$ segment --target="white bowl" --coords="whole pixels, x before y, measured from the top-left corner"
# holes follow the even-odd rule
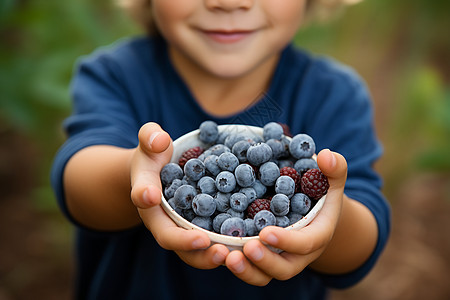
[[[213,243],[219,243],[225,245],[231,250],[242,250],[244,244],[251,240],[258,240],[260,236],[244,237],[234,237],[220,234],[210,231],[204,229],[191,223],[177,213],[169,204],[163,195],[161,205],[170,218],[180,227],[191,230],[199,230],[205,232]],[[199,129],[197,129],[182,136],[173,142],[174,150],[172,157],[171,162],[177,163],[183,152],[193,147],[199,146],[204,147],[208,146],[201,142],[198,138]],[[287,230],[298,230],[308,225],[316,216],[320,211],[326,198],[326,195],[319,199],[310,212],[297,222],[285,228]],[[219,132],[226,131],[233,131],[237,133],[244,132],[249,132],[262,136],[263,128],[244,125],[218,125]],[[270,248],[276,252],[280,252],[280,249]]]

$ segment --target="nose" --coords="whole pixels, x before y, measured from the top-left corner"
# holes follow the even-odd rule
[[[215,10],[232,11],[238,9],[248,9],[252,7],[254,2],[254,0],[205,0],[205,4],[207,8],[211,10]]]

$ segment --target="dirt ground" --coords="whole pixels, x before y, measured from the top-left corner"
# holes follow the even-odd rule
[[[1,178],[0,219],[0,300],[45,299],[45,300],[70,299],[73,275],[71,227],[56,209],[42,209],[32,201],[31,195],[33,184],[32,176],[38,153],[21,138],[10,132],[1,132],[0,137],[0,174]],[[361,282],[348,290],[332,292],[332,300],[354,299],[377,300],[439,300],[450,299],[450,287],[448,279],[448,271],[450,267],[450,236],[448,232],[450,225],[450,176],[434,174],[413,175],[405,179],[392,195],[393,220],[392,237],[379,262],[371,273]],[[24,153],[19,153],[14,149],[26,149]],[[11,168],[12,164],[18,167]]]

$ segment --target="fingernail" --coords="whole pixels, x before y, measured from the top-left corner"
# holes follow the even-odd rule
[[[223,254],[219,253],[215,253],[212,259],[215,264],[219,265],[224,263],[225,258]]]
[[[261,248],[259,247],[257,247],[253,252],[251,255],[253,259],[254,260],[258,261],[262,259],[263,257],[263,252]]]
[[[265,239],[269,244],[274,245],[278,243],[278,238],[273,234],[271,233],[267,235]]]
[[[204,240],[200,238],[195,240],[192,243],[192,247],[195,249],[199,249],[206,248],[207,246]]]
[[[241,273],[243,272],[245,267],[243,261],[239,261],[239,262],[232,266],[233,269],[235,273]]]
[[[161,132],[155,132],[153,133],[152,133],[149,139],[149,146],[151,149],[152,145],[152,144],[154,140],[157,136],[161,134]]]

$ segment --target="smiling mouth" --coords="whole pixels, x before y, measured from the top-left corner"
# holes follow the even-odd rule
[[[205,30],[207,31],[203,31],[203,32],[207,37],[216,42],[226,44],[236,43],[242,40],[243,40],[249,36],[253,33],[253,31],[245,30],[228,31],[218,30]]]

